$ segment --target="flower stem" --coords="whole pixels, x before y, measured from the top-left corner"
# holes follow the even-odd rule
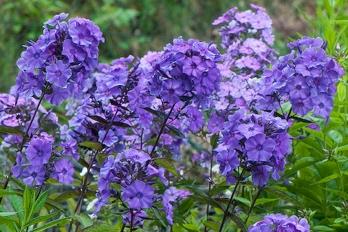
[[[289,120],[292,112],[292,107],[291,107],[287,115],[286,120]]]
[[[224,224],[226,221],[227,217],[229,213],[229,209],[233,201],[234,197],[234,196],[241,181],[244,171],[244,169],[243,169],[237,180],[234,188],[229,201],[227,206],[224,212],[223,218],[221,223],[220,225],[219,232],[222,232]]]
[[[210,196],[211,198],[210,194],[213,180],[213,174],[212,170],[213,166],[213,153],[212,151],[210,158],[210,165],[209,172],[208,189],[208,193],[209,199],[206,210],[206,221],[210,220],[209,219],[209,215],[210,201]],[[204,230],[205,232],[209,231],[208,230],[206,226],[205,225]]]
[[[163,132],[167,122],[170,117],[171,114],[174,108],[175,104],[171,107],[171,108],[164,121],[163,122],[158,135],[157,136],[155,143],[150,153],[150,157],[152,157],[154,152],[155,152],[155,150],[158,145],[160,138]]]
[[[133,232],[133,224],[134,216],[132,208],[131,210],[131,217],[130,228],[130,232]]]
[[[248,211],[247,216],[244,222],[244,224],[246,224],[254,207],[256,202],[256,201],[258,198],[263,188],[261,187],[259,187],[257,192],[254,198],[253,199],[251,206]]]

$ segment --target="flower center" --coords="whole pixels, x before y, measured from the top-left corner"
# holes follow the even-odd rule
[[[137,192],[136,195],[136,197],[140,199],[141,198],[143,198],[143,193],[139,192]]]
[[[256,148],[258,151],[262,150],[263,147],[262,144],[258,144],[256,147]]]

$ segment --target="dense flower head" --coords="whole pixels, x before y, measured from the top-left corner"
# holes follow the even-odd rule
[[[240,11],[235,7],[230,9],[221,16],[214,21],[212,25],[220,26],[220,34],[222,41],[222,45],[227,48],[236,42],[237,37],[242,37],[247,33],[254,34],[260,37],[263,41],[269,45],[272,45],[274,40],[272,33],[272,21],[265,9],[261,7],[254,4],[250,4],[251,9],[244,11]],[[251,50],[258,51],[262,51],[264,47],[259,45],[255,47]],[[245,50],[249,50],[251,47],[244,47]],[[246,43],[249,44],[249,42]]]
[[[51,158],[53,146],[54,138],[43,131],[41,134],[35,136],[30,140],[24,153],[18,153],[16,163],[12,170],[13,173],[16,178],[21,178],[25,184],[30,185],[42,185],[44,181],[46,176],[46,172],[45,167],[49,162]]]
[[[257,103],[258,107],[265,110],[273,110],[279,108],[280,104],[286,101],[290,102],[292,107],[292,111],[299,115],[305,115],[310,112],[317,116],[327,118],[331,112],[333,107],[333,99],[336,92],[336,85],[339,79],[343,74],[344,71],[334,58],[329,57],[325,51],[326,43],[320,38],[313,38],[305,37],[296,41],[289,43],[288,47],[292,50],[288,55],[281,57],[277,63],[273,65],[272,69],[265,72],[262,82],[260,84],[260,98]]]
[[[67,98],[81,96],[91,73],[96,67],[98,63],[98,44],[104,41],[100,30],[91,20],[76,17],[67,21],[67,14],[63,13],[53,17],[44,24],[43,34],[39,37],[37,41],[28,43],[17,62],[19,70],[16,83],[16,91],[19,95],[40,97],[44,94],[46,99],[53,104],[58,104]]]
[[[148,80],[148,87],[150,95],[158,98],[172,105],[180,101],[185,101],[185,99],[192,99],[198,103],[205,103],[213,93],[218,90],[221,76],[216,63],[220,61],[220,54],[215,45],[203,42],[193,39],[185,40],[181,38],[176,38],[172,43],[167,45],[159,56],[156,56],[156,60],[153,65],[154,67],[152,74]]]
[[[64,184],[70,184],[73,179],[74,168],[70,160],[70,156],[67,154],[62,154],[56,149],[55,138],[45,132],[41,132],[36,134],[29,140],[25,146],[25,151],[20,150],[17,154],[15,164],[12,168],[12,172],[14,177],[22,179],[25,184],[31,186],[38,186],[43,184],[45,180],[51,177]]]
[[[97,213],[103,206],[107,204],[109,198],[118,196],[117,191],[111,187],[111,184],[117,184],[121,186],[120,195],[122,200],[137,219],[136,225],[142,225],[142,221],[146,216],[145,210],[151,207],[157,201],[162,199],[163,208],[167,216],[167,220],[171,225],[173,222],[173,204],[178,201],[187,197],[190,193],[185,190],[179,190],[174,187],[170,187],[166,190],[161,198],[158,197],[153,184],[156,179],[160,180],[164,186],[168,186],[168,181],[164,175],[164,168],[159,168],[152,164],[150,156],[143,151],[130,148],[121,153],[117,157],[109,156],[104,163],[100,170],[99,176],[97,196],[98,200],[95,206],[95,212]],[[130,223],[131,212],[123,217],[124,222],[128,224]]]
[[[129,79],[130,70],[131,64],[135,57],[130,56],[128,57],[122,58],[114,60],[111,64],[100,64],[97,70],[94,74],[96,85],[95,98],[102,101],[107,102],[111,99],[120,96]]]
[[[304,218],[297,218],[299,217],[292,215],[294,216],[289,217],[285,215],[279,214],[269,214],[271,215],[266,215],[263,220],[257,222],[248,229],[248,232],[285,232],[283,231],[290,232],[310,232],[310,227],[306,219]]]
[[[38,103],[38,101],[32,98],[28,99],[12,95],[13,94],[0,94],[0,125],[4,126],[18,129],[22,134],[13,134],[5,135],[3,143],[20,146],[22,139],[23,135],[28,129],[28,134],[31,134],[35,131],[42,130],[46,127],[55,128],[58,124],[58,119],[55,113],[48,111],[43,107],[39,107],[34,119],[32,119],[33,116]]]
[[[272,32],[272,23],[271,19],[266,12],[264,8],[251,4],[251,9],[244,11],[240,11],[236,8],[232,8],[214,21],[213,25],[218,26],[222,42],[222,46],[225,50],[223,57],[223,63],[219,65],[223,78],[220,91],[218,91],[216,104],[218,109],[229,109],[230,105],[247,106],[255,98],[258,91],[255,89],[256,81],[252,79],[259,77],[262,72],[275,58],[275,53],[272,48],[274,38]]]
[[[239,166],[251,172],[253,183],[258,186],[263,186],[268,182],[270,175],[274,179],[278,179],[281,171],[283,172],[287,156],[290,152],[291,143],[290,138],[287,132],[288,124],[286,121],[274,116],[270,113],[265,112],[258,114],[247,113],[243,110],[239,110],[229,117],[228,121],[224,125],[222,132],[222,142],[217,150],[217,161],[220,166],[220,172],[226,177],[228,182],[233,182],[235,177],[235,171]]]
[[[132,149],[131,148],[124,151],[115,158],[114,156],[109,156],[105,161],[99,172],[98,191],[97,195],[98,199],[96,207],[96,212],[98,212],[107,202],[109,198],[115,195],[114,191],[111,187],[112,182],[121,186],[122,186],[122,195],[124,199],[129,205],[130,208],[137,209],[143,209],[146,204],[150,202],[149,199],[144,199],[147,201],[142,203],[141,199],[134,199],[129,196],[133,193],[136,193],[136,189],[142,187],[149,190],[153,195],[153,190],[151,186],[155,178],[159,178],[166,186],[167,180],[164,176],[164,170],[161,168],[157,168],[150,164],[150,156],[146,153],[140,150]],[[135,205],[136,202],[139,205]],[[141,205],[141,207],[137,206]]]

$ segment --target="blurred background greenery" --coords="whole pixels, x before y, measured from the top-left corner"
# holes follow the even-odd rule
[[[17,73],[16,61],[20,54],[23,45],[29,40],[35,40],[40,34],[42,30],[42,23],[59,12],[66,12],[73,16],[81,16],[89,18],[99,25],[104,34],[106,41],[101,47],[101,60],[105,62],[118,57],[130,54],[141,56],[149,50],[159,50],[176,36],[193,37],[202,40],[217,40],[216,34],[211,26],[212,21],[232,6],[246,8],[250,1],[228,0],[90,0],[86,1],[82,0],[0,0],[0,91],[7,91],[14,82]],[[290,1],[284,0],[256,0],[252,2],[265,6],[272,17],[279,41],[276,45],[281,52],[284,47],[283,39],[298,33],[305,33],[307,28],[302,16],[311,14],[315,12],[315,0],[294,0]]]

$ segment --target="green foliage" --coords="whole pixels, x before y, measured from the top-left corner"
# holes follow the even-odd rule
[[[6,190],[1,190],[0,195],[2,197],[6,196],[8,203],[9,209],[1,208],[0,211],[0,230],[3,231],[15,232],[34,231],[32,232],[46,231],[50,228],[58,228],[67,224],[71,220],[67,217],[64,217],[60,212],[52,208],[48,202],[48,192],[39,193],[42,191],[32,189],[28,187],[24,187],[26,188],[20,191]]]

